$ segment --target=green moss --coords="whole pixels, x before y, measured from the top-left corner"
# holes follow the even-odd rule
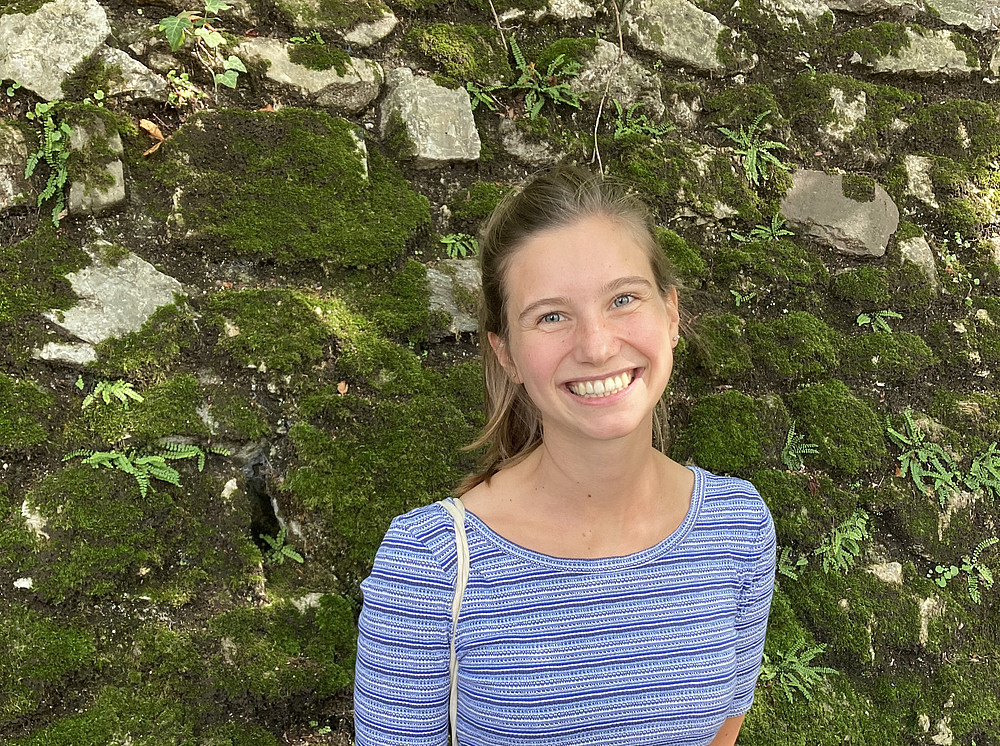
[[[77,247],[71,245],[46,220],[34,235],[18,243],[0,248],[0,364],[7,365],[25,363],[33,346],[40,346],[42,337],[41,313],[51,309],[67,309],[75,303],[76,298],[64,276],[88,265],[90,260],[86,253]]]
[[[707,99],[705,103],[706,110],[711,113],[712,121],[736,131],[741,127],[748,128],[758,117],[766,112],[771,112],[764,123],[776,127],[783,125],[778,102],[771,90],[766,85],[757,83],[748,85],[727,87],[714,96]]]
[[[970,237],[1000,219],[1000,178],[992,167],[979,161],[969,164],[943,157],[934,157],[930,175],[934,191],[941,205],[937,215],[945,233],[959,232]]]
[[[775,374],[794,379],[812,379],[823,375],[838,365],[837,349],[839,345],[839,334],[809,312],[800,311],[769,321],[748,324],[748,338],[753,351],[753,359],[763,368]]]
[[[692,245],[677,233],[671,230],[657,226],[654,230],[655,235],[664,253],[678,272],[685,283],[692,284],[699,284],[707,271],[707,266],[696,246]]]
[[[743,320],[732,314],[706,314],[699,317],[695,326],[693,341],[696,357],[700,364],[715,377],[725,381],[737,379],[753,369],[753,363],[750,352],[750,348],[745,339]]]
[[[852,174],[848,173],[843,175],[842,180],[842,194],[847,198],[859,202],[870,202],[874,201],[876,193],[876,183],[874,179],[862,174]]]
[[[388,153],[399,160],[406,160],[415,156],[417,152],[415,143],[411,139],[401,116],[398,112],[393,111],[385,128],[383,139],[383,145]]]
[[[82,101],[100,91],[107,95],[114,88],[124,84],[123,70],[117,65],[109,65],[95,54],[82,61],[60,85],[66,101]]]
[[[900,221],[894,237],[898,243],[904,242],[911,239],[925,236],[924,231],[919,225],[905,219]]]
[[[386,276],[371,272],[347,272],[340,284],[345,296],[354,308],[373,321],[376,329],[384,335],[412,342],[424,341],[431,326],[431,314],[429,310],[430,290],[427,280],[426,266],[412,259],[406,262],[401,269]]]
[[[360,23],[379,20],[389,11],[383,0],[321,0],[317,3],[300,0],[283,0],[282,5],[297,16],[303,27],[309,29],[335,27],[346,31]]]
[[[926,308],[936,294],[927,277],[919,267],[909,261],[901,260],[892,265],[889,270],[889,280],[892,291],[893,304],[900,310],[911,309],[918,310]]]
[[[495,29],[484,25],[454,25],[446,23],[431,23],[411,25],[404,38],[404,47],[411,52],[418,54],[440,66],[447,75],[459,81],[479,81],[484,83],[497,84],[504,82],[512,74],[505,50],[498,42]]]
[[[978,68],[980,64],[978,51],[971,39],[964,34],[957,32],[950,33],[950,39],[955,48],[966,53],[966,65],[971,68]]]
[[[789,293],[793,296],[807,300],[815,296],[815,288],[827,282],[828,272],[822,262],[811,252],[788,240],[771,241],[752,241],[737,245],[724,246],[715,251],[713,273],[719,285],[728,286],[740,283],[740,278],[749,279],[752,285],[767,287],[769,293]]]
[[[44,443],[49,437],[47,425],[55,402],[54,397],[47,392],[43,391],[30,381],[15,379],[0,372],[0,450],[22,450]]]
[[[806,456],[807,464],[812,462],[838,473],[850,476],[879,469],[887,453],[883,424],[868,404],[854,396],[845,384],[835,379],[805,386],[789,397],[789,406],[799,425],[798,429],[806,437],[806,441],[816,445],[818,453],[814,456]]]
[[[476,181],[467,189],[461,191],[453,197],[449,204],[453,216],[458,219],[472,222],[482,220],[489,216],[505,194],[509,191],[509,187],[500,183],[484,181]]]
[[[847,337],[840,351],[840,358],[843,372],[849,375],[873,376],[884,382],[911,379],[920,371],[936,362],[933,352],[920,336],[904,332],[873,332],[865,334],[857,334]]]
[[[819,546],[831,527],[839,523],[852,514],[859,505],[858,497],[853,493],[837,488],[830,478],[823,476],[812,478],[804,474],[794,474],[786,471],[769,470],[756,472],[749,479],[756,486],[769,508],[774,519],[779,545],[792,547],[796,554],[810,554]]]
[[[292,44],[289,49],[288,60],[295,64],[300,65],[312,70],[322,71],[333,68],[341,76],[345,75],[351,59],[348,53],[338,48],[328,44],[306,43]]]
[[[253,366],[277,373],[303,372],[324,358],[324,346],[333,344],[331,332],[314,310],[316,304],[297,292],[280,289],[249,289],[238,291],[223,291],[211,297],[205,307],[206,320],[220,332],[218,346],[242,366]]]
[[[867,27],[848,31],[838,40],[836,47],[839,53],[849,55],[858,52],[865,64],[874,65],[880,58],[891,55],[898,56],[900,51],[910,46],[906,25],[887,22],[877,22]],[[916,30],[920,29],[916,26],[911,26]]]
[[[906,134],[907,144],[911,151],[951,159],[964,168],[974,165],[985,167],[1000,154],[1000,110],[994,105],[983,101],[964,99],[952,99],[943,103],[931,104],[918,109]]]
[[[266,417],[255,404],[242,395],[236,394],[227,395],[223,394],[218,401],[213,402],[209,415],[218,422],[221,428],[220,435],[225,438],[236,438],[242,440],[256,440],[268,434],[271,429]]]
[[[30,15],[51,0],[4,0],[0,5],[0,16],[17,13],[21,14]]]
[[[856,269],[850,269],[835,275],[831,278],[831,290],[834,296],[842,300],[851,301],[855,304],[863,304],[870,308],[872,304],[882,306],[889,303],[893,298],[890,288],[888,270],[874,267],[861,267]]]
[[[288,265],[316,259],[337,266],[369,266],[391,262],[401,256],[412,233],[430,223],[427,199],[415,193],[390,162],[374,149],[368,151],[366,177],[354,125],[321,112],[289,108],[274,112],[243,112],[232,110],[198,115],[186,123],[163,149],[166,163],[158,168],[156,176],[172,194],[179,187],[182,195],[178,210],[185,227],[198,234],[198,245],[225,255],[248,255]]]
[[[788,415],[781,401],[773,398],[757,400],[738,391],[732,390],[703,397],[694,406],[689,420],[682,429],[674,455],[682,461],[690,458],[695,463],[711,471],[731,474],[762,467],[765,462],[774,459],[788,425]]]
[[[977,436],[987,441],[1000,440],[1000,398],[992,393],[969,391],[957,391],[946,388],[937,388],[927,413],[948,427],[963,433]]]
[[[535,61],[535,67],[543,72],[547,71],[548,67],[559,55],[563,55],[566,62],[574,62],[582,65],[587,61],[597,45],[597,39],[591,36],[571,37],[558,39],[543,50]]]
[[[183,300],[158,308],[144,323],[139,331],[131,332],[120,337],[112,337],[96,346],[98,360],[91,367],[105,379],[123,378],[151,383],[161,382],[176,368],[184,353],[194,345],[197,335],[194,312]]]
[[[70,690],[81,677],[83,669],[96,666],[96,648],[93,635],[77,627],[64,624],[41,615],[24,604],[7,602],[0,614],[0,649],[4,650],[4,664],[0,669],[0,726],[35,712],[44,702],[61,699],[64,690]]]

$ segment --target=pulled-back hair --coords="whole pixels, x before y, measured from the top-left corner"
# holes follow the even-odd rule
[[[509,336],[507,305],[506,273],[512,256],[539,232],[567,226],[591,217],[605,217],[622,224],[647,252],[658,291],[664,295],[677,285],[673,270],[653,234],[653,224],[648,207],[624,185],[576,166],[560,165],[536,175],[521,188],[506,195],[483,226],[479,240],[482,287],[478,308],[480,354],[483,368],[487,422],[480,436],[468,448],[486,447],[478,469],[467,477],[455,492],[460,495],[482,482],[488,482],[501,468],[515,464],[531,453],[543,439],[540,413],[522,386],[511,380],[489,342],[488,336],[491,332],[506,342]],[[654,430],[658,431],[665,419],[661,411],[654,413]]]

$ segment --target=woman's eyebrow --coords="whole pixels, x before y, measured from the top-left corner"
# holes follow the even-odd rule
[[[643,286],[645,288],[652,288],[652,284],[648,279],[641,276],[626,276],[607,282],[600,290],[600,294],[605,295],[627,287]],[[531,316],[543,307],[554,305],[565,305],[570,301],[565,297],[561,296],[540,299],[529,304],[518,316],[519,322]]]

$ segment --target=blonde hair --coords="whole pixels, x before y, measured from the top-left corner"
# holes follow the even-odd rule
[[[504,369],[488,339],[490,332],[506,342],[509,334],[507,312],[506,271],[511,258],[530,238],[542,231],[566,226],[588,217],[601,216],[624,223],[647,252],[659,292],[664,295],[679,285],[672,268],[654,236],[652,220],[648,208],[637,195],[623,185],[576,166],[562,165],[540,173],[526,183],[522,189],[509,193],[496,208],[483,226],[479,240],[482,289],[479,301],[479,344],[483,371],[487,422],[478,438],[467,449],[486,448],[477,470],[467,476],[455,491],[459,496],[482,482],[488,482],[500,469],[520,462],[542,442],[542,426],[540,414],[522,385],[514,383]],[[661,402],[654,414],[654,435],[663,443],[662,429],[666,422]]]

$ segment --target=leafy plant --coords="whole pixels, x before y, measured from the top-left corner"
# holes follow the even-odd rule
[[[831,675],[839,673],[834,669],[812,665],[813,660],[827,649],[825,644],[808,647],[804,640],[799,640],[790,649],[779,654],[773,662],[766,653],[763,657],[759,680],[764,683],[772,681],[779,687],[789,702],[792,702],[795,694],[800,694],[807,700],[812,700],[812,690],[823,681],[823,675]]]
[[[730,293],[733,297],[737,307],[744,305],[757,296],[756,291],[751,291],[744,293],[734,289],[730,289]]]
[[[749,235],[745,236],[735,231],[731,232],[730,236],[739,242],[744,243],[749,241],[758,240],[775,241],[784,236],[791,236],[795,234],[785,228],[786,223],[780,213],[776,213],[772,218],[770,225],[757,225],[750,231]]]
[[[185,10],[174,16],[165,17],[159,22],[158,29],[163,32],[174,53],[189,39],[193,39],[195,55],[212,76],[215,84],[235,88],[239,72],[247,72],[244,63],[234,55],[230,55],[224,60],[219,49],[227,44],[227,39],[212,25],[219,20],[211,14],[230,9],[229,5],[222,0],[205,0],[203,12]],[[214,68],[222,65],[223,73],[217,73]]]
[[[800,471],[804,467],[803,456],[817,454],[817,444],[806,443],[804,436],[796,432],[794,420],[790,426],[781,455],[782,461],[788,470],[794,472]]]
[[[36,121],[39,126],[38,148],[28,156],[25,171],[25,179],[30,178],[34,173],[39,163],[44,162],[48,168],[47,180],[44,189],[38,194],[37,205],[41,206],[45,201],[51,199],[55,200],[51,213],[53,225],[58,226],[65,207],[65,199],[64,188],[68,178],[67,161],[70,155],[70,140],[72,133],[67,123],[56,119],[57,103],[40,102],[35,104],[34,110],[26,112],[26,117],[30,120]]]
[[[987,589],[992,588],[994,581],[992,571],[979,560],[980,554],[986,549],[1000,543],[1000,538],[994,536],[979,543],[970,557],[969,555],[964,555],[961,569],[966,574],[970,596],[976,604],[981,604],[981,594],[979,589],[980,581]]]
[[[908,408],[903,412],[904,424],[904,431],[900,432],[894,429],[887,419],[887,433],[891,441],[904,450],[898,457],[901,475],[909,477],[922,494],[933,488],[943,508],[951,495],[958,491],[961,475],[958,466],[953,458],[942,446],[929,440],[922,430],[917,427],[913,419],[912,410]]]
[[[503,90],[504,86],[500,85],[485,85],[481,86],[472,81],[466,82],[466,89],[469,94],[471,107],[473,111],[481,104],[492,112],[498,111],[500,107],[500,103],[493,94],[497,91]]]
[[[880,331],[892,333],[892,328],[886,319],[903,319],[902,315],[896,312],[889,310],[884,310],[870,313],[862,313],[858,315],[856,322],[858,326],[870,325],[873,331]]]
[[[777,574],[796,580],[799,578],[801,569],[808,565],[808,558],[801,554],[793,561],[790,547],[783,547],[777,557],[777,566],[776,570]]]
[[[975,491],[981,490],[988,496],[995,500],[1000,496],[1000,453],[997,442],[993,442],[984,453],[979,454],[973,459],[970,469],[965,475],[963,480],[970,490]]]
[[[525,113],[529,120],[537,117],[546,101],[556,104],[564,104],[579,109],[581,105],[579,95],[571,90],[566,79],[576,76],[579,72],[579,64],[574,61],[567,61],[564,54],[559,54],[549,65],[544,74],[537,69],[534,62],[527,62],[515,39],[511,36],[510,43],[511,51],[520,77],[510,89],[525,91],[524,103]]]
[[[9,97],[13,97],[18,89],[21,88],[21,84],[16,81],[12,81],[10,85],[5,89],[6,95]]]
[[[633,135],[639,135],[653,137],[661,136],[675,129],[673,125],[668,123],[660,125],[655,124],[644,114],[637,114],[638,109],[644,105],[640,102],[634,103],[625,110],[617,99],[613,100],[617,115],[613,139],[616,140]]]
[[[270,563],[279,565],[283,564],[286,558],[302,564],[305,559],[290,545],[285,543],[287,535],[287,530],[283,525],[275,538],[265,534],[260,534],[260,538],[266,542],[270,548],[267,552],[265,558]]]
[[[821,556],[823,569],[826,574],[833,570],[845,572],[853,566],[861,553],[861,543],[869,537],[870,533],[868,527],[869,515],[864,509],[856,509],[854,513],[825,536],[819,547],[814,551],[815,555]]]
[[[207,452],[198,446],[162,441],[155,446],[156,451],[140,451],[136,449],[125,451],[114,450],[106,451],[96,451],[88,449],[76,450],[62,457],[64,462],[76,458],[82,458],[81,463],[89,465],[94,469],[102,468],[117,469],[135,478],[139,488],[141,497],[145,498],[152,485],[153,479],[180,487],[180,474],[167,461],[196,458],[199,471],[203,471],[207,453],[213,453],[229,456],[228,450],[210,446]]]
[[[168,98],[168,104],[176,108],[186,105],[193,104],[206,95],[191,81],[187,72],[178,73],[172,69],[166,73],[169,85]]]
[[[127,408],[130,401],[140,402],[144,401],[143,397],[136,391],[131,383],[120,380],[114,381],[99,381],[95,386],[92,392],[84,398],[81,409],[86,409],[100,399],[105,404],[110,404],[113,399],[117,399]],[[83,378],[79,375],[75,385],[78,389],[83,390],[84,386]]]
[[[313,44],[322,46],[326,43],[320,32],[313,30],[306,37],[298,36],[289,37],[289,42],[295,44]]]
[[[454,258],[474,256],[478,253],[478,242],[476,238],[469,234],[459,233],[444,235],[439,241],[445,245],[446,251],[449,258]]]
[[[735,152],[742,157],[742,165],[745,173],[750,182],[755,185],[767,180],[769,167],[779,170],[788,171],[789,167],[781,161],[772,151],[778,149],[787,150],[787,146],[780,142],[764,139],[763,134],[763,120],[772,112],[768,110],[760,114],[747,129],[740,125],[738,132],[725,127],[718,127],[719,131],[737,146]]]

